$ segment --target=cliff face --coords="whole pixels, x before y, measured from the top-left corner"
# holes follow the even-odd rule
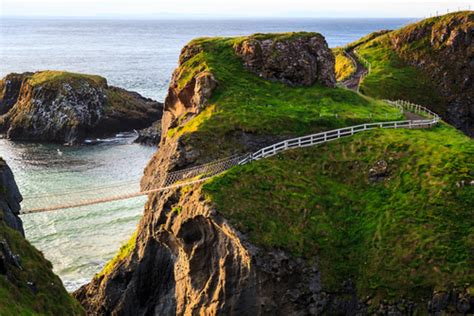
[[[317,82],[324,86],[331,87],[335,87],[334,57],[322,35],[314,33],[304,33],[303,35],[293,34],[291,36],[271,37],[267,37],[264,35],[255,35],[248,39],[241,42],[236,48],[237,54],[241,56],[246,67],[266,79],[280,81],[290,85],[299,85],[310,86]]]
[[[291,152],[230,170],[202,185],[194,185],[150,195],[136,234],[111,263],[89,283],[73,293],[90,315],[173,315],[204,314],[263,315],[368,314],[372,312],[397,315],[410,314],[417,308],[423,311],[438,312],[445,310],[464,312],[471,310],[469,289],[464,288],[473,271],[469,267],[470,240],[469,224],[461,225],[457,218],[468,217],[468,205],[472,204],[472,187],[463,185],[471,180],[469,154],[473,149],[468,139],[450,127],[437,129],[381,132],[375,131],[350,140]],[[318,85],[303,87],[273,79],[265,81],[255,69],[250,68],[241,48],[244,43],[256,37],[233,39],[200,39],[192,42],[183,49],[178,67],[174,72],[165,104],[160,148],[146,168],[142,183],[144,189],[159,188],[169,172],[197,165],[232,155],[250,152],[283,138],[351,124],[355,110],[386,121],[388,114],[399,120],[399,111],[345,89],[335,89]],[[321,107],[340,110],[338,118],[328,119],[321,116]],[[452,292],[450,281],[462,287]],[[445,165],[455,157],[456,164]],[[435,287],[440,291],[431,299]],[[301,59],[307,58],[303,49]]]
[[[250,315],[269,313],[288,314],[306,314],[308,310],[315,314],[321,307],[318,267],[278,250],[266,250],[252,244],[224,218],[218,214],[202,193],[200,185],[150,195],[145,208],[145,214],[138,227],[138,233],[134,248],[123,260],[118,261],[109,273],[98,276],[89,284],[75,292],[75,296],[91,314],[104,314],[115,313],[125,315],[223,314]],[[201,69],[183,83],[183,77],[188,75],[182,66],[203,52],[202,46],[190,44],[183,49],[178,69],[174,72],[165,106],[162,138],[159,151],[147,166],[142,183],[143,188],[157,187],[169,171],[183,168],[211,160],[219,153],[200,150],[199,145],[201,141],[199,133],[191,133],[187,135],[171,134],[172,130],[178,130],[192,119],[207,109],[215,89],[221,84],[209,70]],[[274,141],[276,137],[238,132],[232,132],[233,143],[240,144],[226,154],[247,152]]]
[[[361,91],[371,96],[383,98],[399,98],[423,104],[440,114],[444,120],[473,137],[474,132],[474,14],[470,12],[460,12],[423,20],[392,32],[375,33],[348,46],[354,47],[372,63],[372,72],[362,84]]]
[[[136,93],[130,92],[119,88],[108,86],[105,79],[97,76],[82,75],[62,72],[45,71],[36,73],[10,74],[3,79],[0,86],[3,90],[0,100],[0,119],[0,129],[6,132],[8,138],[16,140],[50,141],[72,144],[79,143],[88,137],[102,137],[121,131],[126,131],[146,127],[161,117],[161,104],[142,97]]]
[[[21,220],[18,215],[22,198],[11,171],[4,161],[0,157],[0,294],[0,315],[7,315],[80,315],[84,314],[83,309],[65,290],[60,279],[53,273],[51,263],[44,258],[42,254],[26,241]]]
[[[24,232],[22,222],[18,215],[21,208],[20,204],[23,199],[15,182],[13,174],[8,166],[0,157],[0,208],[3,212],[2,220],[10,227],[15,230],[19,232],[24,236]]]
[[[282,251],[265,251],[251,244],[222,217],[217,214],[203,199],[199,188],[193,186],[188,192],[176,191],[152,197],[147,204],[144,217],[140,224],[135,249],[108,274],[95,279],[89,284],[78,290],[75,295],[90,314],[153,315],[218,314],[255,315],[273,312],[283,314],[303,312],[310,308],[317,310],[319,279],[317,267],[307,265],[303,260],[293,259]]]
[[[444,119],[474,137],[474,12],[465,12],[444,16],[438,19],[427,20],[392,33],[389,35],[392,47],[405,62],[425,71],[429,75],[440,90],[444,102],[445,112]]]

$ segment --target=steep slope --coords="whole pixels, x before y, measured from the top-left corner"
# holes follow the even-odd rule
[[[154,315],[217,314],[250,315],[272,314],[287,315],[367,313],[377,308],[384,312],[426,310],[425,302],[431,298],[435,285],[446,285],[441,281],[430,281],[431,276],[452,278],[453,283],[461,285],[473,275],[470,269],[472,238],[469,223],[450,220],[447,234],[443,236],[441,223],[449,214],[442,213],[448,206],[464,218],[472,199],[472,188],[465,185],[453,194],[454,181],[467,184],[472,177],[472,142],[448,126],[431,131],[376,131],[329,145],[293,152],[235,169],[202,185],[194,185],[150,195],[136,234],[111,263],[88,284],[74,294],[90,314]],[[291,33],[233,38],[206,38],[193,41],[183,49],[178,67],[173,75],[164,111],[160,149],[147,166],[142,183],[143,189],[156,188],[163,182],[169,172],[232,155],[250,152],[283,138],[364,122],[402,119],[399,111],[387,104],[344,89],[332,88],[334,75],[325,73],[335,59],[327,57],[328,45],[319,45],[318,54],[304,44],[313,41],[320,43],[320,35],[312,33]],[[309,86],[299,77],[277,74],[263,76],[261,72],[276,55],[280,59],[293,58],[297,58],[307,65],[326,64],[310,78],[327,78],[330,85],[319,81]],[[431,301],[432,311],[458,307],[465,311],[466,289],[462,288],[460,298],[443,306],[444,295]],[[436,274],[447,246],[455,246],[445,270]],[[430,253],[430,230],[432,226],[440,240]],[[386,255],[397,240],[403,241],[393,259]],[[255,57],[261,40],[270,51]],[[412,281],[400,263],[409,264],[416,281]],[[423,291],[402,301],[406,292],[419,288]],[[281,53],[294,45],[304,48],[287,55]],[[436,197],[432,213],[426,196]],[[401,222],[410,226],[405,230],[391,227]],[[385,269],[395,268],[402,272],[397,277]],[[453,136],[452,144],[442,145],[442,139]],[[427,143],[416,152],[421,142],[417,138],[427,138]],[[242,56],[242,47],[253,47],[245,51],[250,56]],[[415,228],[413,234],[404,238],[410,228]],[[452,173],[446,173],[441,169],[449,166]],[[392,229],[385,233],[385,223]],[[413,272],[420,265],[423,270]]]
[[[216,210],[249,238],[252,243],[268,249],[279,248],[310,261],[317,257],[323,291],[327,293],[343,292],[358,297],[353,309],[387,312],[392,308],[402,314],[436,312],[443,309],[451,313],[474,312],[472,285],[474,275],[472,250],[474,241],[472,209],[474,200],[474,142],[453,128],[444,124],[430,130],[387,130],[373,131],[336,142],[312,148],[297,150],[235,169],[205,184],[203,190],[208,200],[216,206]]]
[[[50,141],[72,144],[79,143],[88,137],[102,137],[121,131],[126,131],[146,127],[161,118],[162,107],[160,103],[142,97],[136,93],[107,85],[107,81],[103,77],[89,75],[55,71],[44,71],[34,73],[10,74],[0,81],[0,116],[0,129],[6,132],[8,138],[16,140]]]
[[[429,107],[441,115],[445,120],[469,135],[474,136],[474,13],[471,11],[454,13],[421,21],[391,32],[379,32],[350,45],[355,48],[361,55],[371,62],[373,72],[362,82],[361,91],[365,94],[379,98],[406,99]]]
[[[53,273],[51,264],[45,259],[41,253],[28,243],[24,237],[22,222],[18,217],[22,197],[18,190],[11,171],[0,157],[0,314],[5,316],[28,315],[83,315],[84,311],[78,303],[67,293],[58,277]]]

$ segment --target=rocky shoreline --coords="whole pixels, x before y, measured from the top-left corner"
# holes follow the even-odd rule
[[[0,156],[0,285],[2,292],[0,296],[0,315],[7,315],[84,315],[84,309],[67,292],[58,276],[53,273],[51,263],[44,258],[43,254],[36,249],[26,240],[22,222],[19,215],[22,196],[15,181],[14,175],[4,160]]]
[[[10,74],[0,81],[0,132],[5,133],[8,139],[15,140],[40,141],[62,143],[69,145],[81,144],[86,138],[107,137],[119,132],[125,132],[148,127],[161,118],[163,105],[156,101],[143,97],[137,93],[108,85],[106,79],[98,76],[54,71],[43,71],[34,73]]]

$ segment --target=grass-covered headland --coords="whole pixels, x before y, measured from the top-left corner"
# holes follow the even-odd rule
[[[472,208],[474,204],[474,187],[465,184],[474,178],[474,145],[471,139],[442,122],[436,128],[415,130],[375,130],[312,148],[295,150],[236,168],[207,182],[203,188],[208,199],[214,203],[217,209],[256,244],[268,248],[276,247],[319,263],[324,289],[331,291],[337,290],[345,279],[353,279],[361,296],[369,295],[374,303],[405,298],[419,302],[430,297],[434,291],[468,287],[472,291],[474,275],[472,267],[474,242]],[[366,122],[402,119],[397,110],[382,102],[345,89],[331,89],[316,85],[311,87],[292,87],[262,79],[244,68],[233,48],[246,38],[202,38],[190,43],[201,48],[200,52],[179,67],[179,80],[182,87],[199,72],[208,71],[214,74],[219,84],[207,108],[199,115],[180,127],[169,132],[168,136],[193,134],[205,144],[226,137],[231,131],[240,130],[256,134],[299,135]],[[438,96],[428,80],[414,69],[400,64],[387,48],[372,43],[360,48],[360,53],[373,63],[371,75],[364,80],[363,90],[376,97],[401,97],[389,91],[416,93],[421,103],[436,101]],[[369,177],[369,170],[379,163],[388,165],[386,172],[377,181]],[[389,77],[396,71],[408,80],[391,82]]]
[[[179,86],[183,87],[197,74],[204,71],[210,71],[218,82],[218,86],[205,110],[182,127],[170,131],[169,136],[176,134],[190,133],[198,131],[202,137],[208,136],[213,138],[217,135],[224,136],[228,131],[239,130],[252,133],[278,135],[299,135],[371,121],[381,121],[401,119],[399,111],[383,102],[341,88],[331,89],[317,85],[309,87],[290,87],[284,84],[263,79],[245,69],[240,58],[236,54],[233,48],[249,37],[239,37],[237,38],[204,38],[195,40],[188,45],[200,47],[200,52],[185,62],[179,69]],[[290,33],[273,35],[255,35],[259,38],[271,37],[277,40],[291,39],[296,36],[309,36],[313,33]]]
[[[370,295],[374,301],[407,298],[417,301],[429,297],[434,290],[448,290],[454,287],[463,287],[474,279],[472,250],[474,246],[472,207],[474,203],[474,186],[460,184],[474,178],[474,142],[451,127],[444,124],[429,130],[376,130],[312,148],[295,150],[237,168],[208,182],[204,188],[209,200],[214,202],[218,210],[238,228],[250,236],[251,241],[264,247],[277,247],[308,260],[318,258],[324,289],[336,290],[346,278],[354,280],[361,296]],[[369,170],[382,160],[388,164],[388,173],[379,181],[369,180]]]

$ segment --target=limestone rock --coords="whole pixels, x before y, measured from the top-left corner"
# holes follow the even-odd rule
[[[116,266],[111,274],[95,279],[89,284],[79,289],[74,294],[90,314],[159,315],[187,315],[192,313],[211,315],[221,314],[230,315],[255,315],[271,313],[305,315],[307,306],[319,301],[321,290],[318,269],[302,260],[294,258],[280,251],[266,251],[252,245],[223,218],[204,202],[198,189],[194,189],[183,195],[179,190],[152,197],[147,206],[144,218],[141,222],[136,248],[128,258]],[[180,213],[173,211],[173,207],[178,204],[182,206]]]
[[[273,37],[266,38],[261,36],[256,35],[245,40],[236,47],[236,52],[242,59],[247,68],[262,77],[271,80],[279,81],[289,85],[311,86],[317,82],[324,86],[331,87],[335,87],[336,82],[334,69],[335,59],[323,36],[316,33],[304,33],[303,35],[285,38]]]
[[[74,294],[90,314],[157,315],[214,314],[254,315],[272,313],[304,315],[310,304],[315,312],[322,308],[320,304],[322,295],[318,267],[277,250],[265,250],[253,245],[209,204],[205,200],[198,185],[184,193],[179,189],[151,195],[138,229],[138,235],[134,250],[114,267],[111,273],[95,279],[78,290]],[[209,100],[218,84],[213,74],[207,71],[198,72],[184,84],[179,82],[182,63],[202,51],[191,45],[183,49],[178,68],[173,75],[164,109],[160,149],[151,160],[142,179],[142,189],[156,187],[168,172],[202,163],[216,158],[210,153],[202,151],[194,141],[196,135],[169,137],[169,128],[177,128],[205,109]],[[243,153],[275,142],[274,137],[259,136],[237,131],[231,137],[241,145],[235,147]]]

